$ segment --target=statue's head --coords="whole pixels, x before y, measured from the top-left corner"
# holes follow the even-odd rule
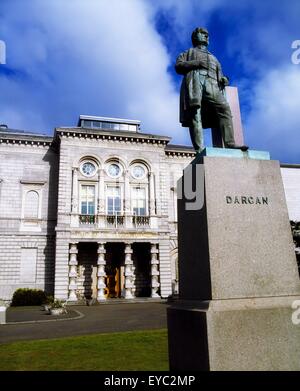
[[[209,35],[207,29],[201,27],[197,27],[192,33],[191,39],[192,41],[193,46],[195,47],[201,44],[202,45],[208,46],[209,42]]]

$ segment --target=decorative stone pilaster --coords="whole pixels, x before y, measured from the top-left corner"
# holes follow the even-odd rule
[[[159,279],[159,262],[158,257],[157,255],[159,251],[156,243],[151,243],[151,297],[153,298],[157,298],[161,296],[158,294],[158,290],[160,286]]]
[[[106,284],[105,283],[105,276],[106,278],[105,267],[106,263],[105,259],[105,255],[106,251],[103,242],[98,242],[98,249],[97,251],[98,255],[98,259],[97,263],[98,267],[97,272],[97,290],[98,288],[97,295],[97,300],[100,301],[106,300],[105,293]]]
[[[153,172],[150,172],[149,179],[149,186],[150,202],[149,207],[150,205],[150,216],[153,215],[151,216],[155,215],[155,189],[154,180],[154,176]]]
[[[125,181],[124,188],[124,208],[125,216],[127,216],[131,214],[131,209],[130,198],[131,200],[130,193],[130,175],[129,170],[125,170],[124,177]]]
[[[73,169],[72,188],[72,204],[71,202],[72,208],[72,214],[78,214],[78,167],[74,167]]]
[[[67,298],[71,301],[77,301],[77,297],[76,293],[77,287],[77,263],[78,265],[77,258],[78,251],[77,247],[77,243],[72,243],[70,244],[69,255],[69,298]]]
[[[133,270],[133,266],[132,255],[133,251],[130,243],[126,243],[125,248],[125,299],[130,299],[134,298],[133,293],[133,275],[134,277]]]
[[[97,210],[98,208],[98,214],[105,214],[105,195],[104,176],[104,171],[103,169],[99,169],[98,172],[98,205]]]

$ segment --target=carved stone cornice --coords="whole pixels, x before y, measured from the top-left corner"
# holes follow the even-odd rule
[[[114,131],[101,131],[92,129],[78,128],[57,128],[55,131],[55,135],[59,137],[68,138],[91,139],[109,141],[119,141],[124,142],[154,145],[162,146],[163,147],[167,145],[170,140],[170,137],[149,134],[139,133],[126,132]]]

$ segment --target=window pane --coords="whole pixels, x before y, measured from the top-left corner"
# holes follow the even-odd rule
[[[145,188],[141,188],[139,194],[140,192],[140,198],[145,199]]]
[[[93,127],[96,128],[100,128],[101,126],[101,122],[97,121],[93,121]]]
[[[116,130],[120,130],[120,124],[113,124],[112,122],[111,127],[112,129]]]
[[[95,212],[94,208],[94,204],[89,204],[88,207],[88,214],[90,215],[94,215],[95,213],[93,212]]]
[[[87,127],[92,127],[92,121],[84,120],[84,126]]]
[[[137,207],[142,208],[146,207],[145,206],[145,200],[138,200],[137,203]]]
[[[88,189],[87,190],[88,197],[89,196],[93,198],[95,193],[95,187],[93,186],[87,186]]]
[[[110,123],[102,122],[102,129],[110,129],[111,125],[110,127]]]
[[[138,189],[134,188],[132,190],[132,196],[133,200],[137,199],[137,190]]]
[[[107,196],[109,197],[113,197],[114,195],[114,188],[112,187],[107,187]]]
[[[85,199],[87,194],[87,186],[81,186],[81,195],[83,199]]]
[[[119,198],[115,198],[115,210],[120,211],[121,211],[121,199]]]
[[[108,214],[113,214],[113,198],[109,197],[107,200],[107,210]]]
[[[86,202],[82,202],[81,205],[81,214],[87,214],[87,203]]]
[[[118,187],[108,187],[107,195],[112,198],[119,197],[120,195],[120,188]]]
[[[120,130],[123,131],[128,131],[128,125],[126,124],[120,124],[119,127],[120,125]]]

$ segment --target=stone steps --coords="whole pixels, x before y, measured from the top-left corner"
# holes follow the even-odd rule
[[[168,301],[167,300],[159,298],[149,298],[145,297],[147,298],[136,298],[132,299],[116,298],[110,298],[104,301],[99,302],[95,299],[94,299],[92,304],[88,304],[91,305],[104,305],[125,304],[131,304],[156,302],[161,303],[165,303]],[[69,306],[78,305],[87,305],[87,301],[85,300],[81,300],[77,301],[68,301],[67,305]]]

